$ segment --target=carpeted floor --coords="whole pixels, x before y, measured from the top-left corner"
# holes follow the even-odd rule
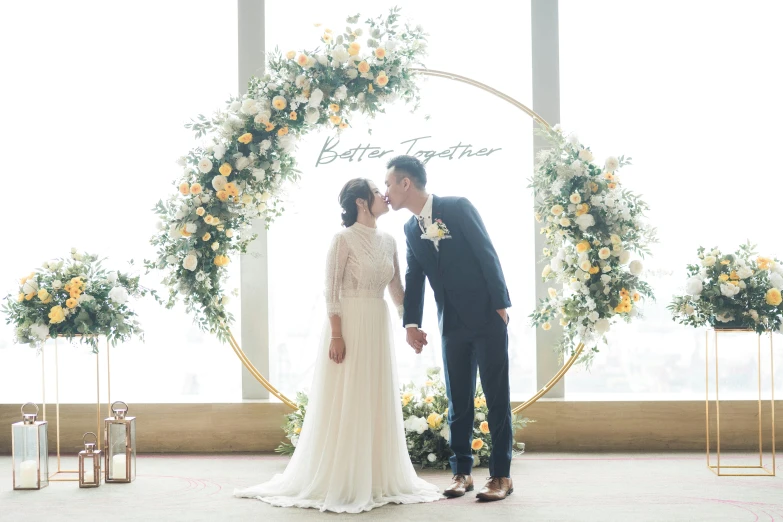
[[[338,515],[310,510],[271,507],[259,501],[232,498],[233,489],[260,483],[285,468],[288,458],[269,455],[192,455],[139,456],[138,477],[133,484],[104,484],[98,489],[79,489],[75,483],[54,483],[40,491],[13,491],[11,481],[11,458],[0,456],[0,521],[146,521],[349,520],[471,521],[484,520],[579,521],[783,521],[783,466],[778,466],[778,477],[717,477],[706,468],[704,454],[634,455],[556,454],[527,454],[515,460],[512,470],[516,491],[507,501],[479,504],[471,494],[463,498],[419,505],[399,506],[390,505],[359,515]],[[420,475],[443,487],[450,481],[450,473],[425,471]],[[474,470],[474,479],[484,480],[486,469]],[[70,467],[75,459],[65,459],[64,464]]]

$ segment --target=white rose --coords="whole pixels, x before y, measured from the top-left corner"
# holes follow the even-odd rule
[[[28,280],[23,286],[23,293],[28,294],[33,293],[37,293],[39,289],[37,282],[33,280]]]
[[[213,151],[213,155],[215,159],[221,160],[224,156],[226,151],[226,147],[221,144],[219,144],[214,146]],[[212,168],[212,164],[210,162],[210,169]],[[204,172],[204,173],[209,172],[209,170],[205,171]]]
[[[473,467],[479,467],[480,465],[480,458],[476,455],[474,455],[473,458]]]
[[[437,459],[437,456],[433,453],[429,453],[427,457],[427,459],[430,463],[434,463]]]
[[[183,267],[188,270],[193,271],[197,268],[198,260],[197,256],[193,254],[188,254],[184,259],[182,263]]]
[[[192,222],[190,222],[185,225],[185,231],[191,234],[197,232],[197,224]]]
[[[694,307],[692,305],[688,304],[686,304],[684,308],[684,311],[686,315],[690,316],[694,315],[695,311]]]
[[[196,280],[200,282],[204,281],[206,279],[206,275],[203,271],[199,271],[196,275]]]
[[[595,330],[599,335],[603,335],[607,333],[610,328],[610,324],[609,320],[604,318],[599,320],[595,322]]]
[[[703,290],[703,282],[700,276],[693,276],[686,281],[685,290],[687,294],[692,296],[696,296],[701,294]]]
[[[177,257],[173,255],[169,255],[166,259],[166,262],[170,264],[176,264],[177,262]]]
[[[582,214],[576,218],[576,223],[579,227],[581,231],[585,231],[592,226],[595,225],[595,220],[593,216],[589,214]]]
[[[334,93],[333,96],[336,100],[341,101],[346,99],[347,95],[347,88],[345,85],[341,85]]]
[[[215,242],[211,245],[211,249],[214,251],[217,251],[219,248],[219,242]]]
[[[749,314],[755,322],[758,322],[759,320],[759,315],[757,311],[752,309],[749,312]]]
[[[336,63],[341,64],[346,63],[350,59],[350,55],[345,47],[339,46],[332,51],[331,55],[333,59]]]
[[[632,253],[626,250],[623,250],[619,255],[619,262],[624,265],[630,261],[631,254]]]
[[[107,280],[108,280],[110,284],[112,284],[116,283],[118,276],[117,272],[113,271],[108,273],[107,274]]]
[[[563,263],[562,259],[556,258],[554,258],[551,263],[551,270],[559,273],[563,268]]]
[[[120,286],[115,286],[109,293],[109,298],[117,304],[123,304],[127,302],[129,298],[129,294],[125,288]]]
[[[265,178],[266,174],[265,170],[260,168],[258,169],[252,169],[252,173],[254,177],[257,181],[261,181]]]
[[[606,159],[605,164],[605,168],[607,172],[614,172],[619,166],[619,161],[616,157],[612,156],[611,156]]]
[[[271,167],[272,171],[277,172],[279,172],[281,169],[281,164],[280,160],[274,160],[272,163]]]
[[[255,99],[245,99],[242,104],[241,111],[245,114],[249,115],[253,115],[257,113],[260,109]]]
[[[212,184],[213,188],[217,191],[223,190],[228,182],[225,176],[220,175],[216,175],[212,180]]]
[[[207,173],[211,171],[213,167],[212,161],[207,158],[203,158],[199,161],[198,166],[199,170],[203,173]]]
[[[233,229],[229,229],[225,231],[226,237],[231,238],[233,237],[235,232],[234,231]]]
[[[447,423],[441,430],[440,433],[441,437],[443,437],[448,443],[450,439],[450,429]]]
[[[349,79],[356,79],[358,76],[358,70],[353,68],[351,68],[346,70],[346,77],[347,75]]]
[[[426,228],[425,234],[428,238],[433,239],[438,238],[439,234],[439,228],[437,224],[433,223]]]
[[[186,214],[184,210],[183,209],[179,209],[175,214],[175,219],[179,219],[177,220],[184,218]]]
[[[593,159],[593,154],[587,149],[582,149],[579,153],[578,155],[580,160],[584,161],[585,162],[591,162]]]
[[[94,301],[95,299],[94,297],[87,294],[83,294],[79,296],[78,300],[77,300],[79,304],[81,304],[85,302]]]
[[[738,283],[739,288],[744,289],[748,288],[747,287],[747,283],[746,285],[745,281],[740,280]]]
[[[321,65],[326,66],[328,65],[328,61],[327,56],[320,54],[316,56],[316,59]]]
[[[248,167],[251,163],[251,159],[245,156],[242,156],[236,160],[235,165],[237,171],[241,171]]]
[[[579,291],[580,290],[582,285],[579,281],[575,281],[575,282],[570,283],[570,286],[571,290],[575,291]]]
[[[263,203],[260,203],[257,208],[259,212],[263,213],[264,212],[267,210],[267,205]]]
[[[732,298],[739,293],[741,289],[737,286],[730,284],[726,284],[724,283],[720,285],[721,294],[726,297]]]
[[[229,107],[230,112],[235,112],[239,111],[242,105],[238,100],[233,102],[232,102]]]
[[[267,139],[265,139],[259,143],[259,147],[262,152],[263,152],[271,148],[271,140]]]
[[[227,296],[223,296],[220,301],[221,305],[225,306],[229,304],[230,300],[231,299]]]
[[[598,312],[594,311],[587,316],[588,318],[591,322],[595,322],[598,321],[599,317],[599,316]]]
[[[324,94],[320,89],[316,88],[316,89],[312,91],[308,104],[309,107],[318,107],[323,100]]]
[[[42,341],[47,339],[50,335],[49,326],[41,323],[36,323],[30,327],[30,332],[33,336]]]
[[[604,247],[599,250],[599,254],[598,254],[600,259],[604,260],[608,259],[611,255],[611,251],[608,247]]]
[[[180,230],[177,224],[173,224],[169,229],[169,237],[172,239],[178,239],[182,237],[181,231]]]
[[[296,141],[294,135],[288,134],[283,136],[278,139],[278,144],[280,148],[284,151],[288,153],[292,152],[296,146]]]
[[[485,414],[481,413],[483,412],[480,412],[476,413],[476,419],[480,422],[485,420]]]
[[[600,278],[603,284],[604,283],[606,285],[610,283],[611,281],[611,276],[605,274],[600,277]]]
[[[306,109],[305,118],[305,122],[309,124],[316,124],[320,117],[320,113],[317,108],[310,107]]]
[[[630,273],[635,276],[639,276],[642,273],[643,269],[643,265],[640,261],[636,260],[635,260],[630,263],[629,268]]]
[[[773,287],[779,289],[783,288],[783,276],[775,272],[774,272],[770,274],[769,279],[772,286]]]
[[[54,280],[52,283],[52,286],[54,290],[58,290],[62,288],[63,286],[63,285],[62,281],[58,280]]]
[[[707,255],[702,262],[704,266],[708,267],[713,266],[716,262],[716,258],[711,255]]]
[[[747,278],[752,276],[753,274],[753,270],[748,267],[744,266],[738,270],[737,273],[740,279],[747,279]]]

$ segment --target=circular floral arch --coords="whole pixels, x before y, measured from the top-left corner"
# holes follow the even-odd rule
[[[160,219],[159,230],[150,242],[157,247],[157,259],[144,262],[148,270],[166,270],[164,281],[169,290],[167,298],[155,297],[170,309],[180,298],[201,329],[228,343],[247,369],[270,393],[294,410],[298,405],[278,390],[254,367],[229,329],[234,319],[225,306],[228,301],[224,286],[228,266],[256,237],[251,231],[252,220],[263,218],[268,228],[284,210],[279,192],[284,183],[299,179],[294,153],[297,139],[316,127],[333,128],[337,133],[351,125],[351,117],[358,112],[373,117],[387,104],[400,100],[419,106],[418,76],[433,76],[463,82],[500,97],[532,117],[541,127],[553,133],[547,122],[528,107],[507,95],[477,81],[454,74],[422,68],[421,60],[426,50],[426,36],[421,27],[400,26],[399,9],[393,7],[387,15],[365,20],[367,34],[358,25],[359,15],[346,19],[349,25],[341,35],[325,28],[321,40],[323,46],[310,51],[272,52],[268,57],[266,75],[249,79],[247,94],[229,99],[225,108],[208,118],[202,115],[186,126],[208,141],[177,160],[183,169],[174,194],[154,208]],[[586,343],[576,342],[568,361],[532,398],[512,410],[520,413],[548,392],[579,359]]]

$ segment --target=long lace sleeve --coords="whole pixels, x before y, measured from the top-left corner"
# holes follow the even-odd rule
[[[330,247],[327,259],[325,292],[327,311],[328,316],[341,316],[341,304],[340,300],[343,278],[348,258],[348,247],[347,243],[341,234],[337,234],[334,238]]]
[[[403,315],[404,288],[402,284],[397,249],[395,240],[394,244],[393,261],[394,272],[393,277],[388,286],[389,292],[398,312],[400,319],[402,319]]]

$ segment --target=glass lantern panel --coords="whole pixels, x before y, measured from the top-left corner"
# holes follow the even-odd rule
[[[130,468],[131,476],[130,478],[132,482],[136,477],[136,426],[135,419],[130,421],[130,430],[131,452],[131,464]]]
[[[45,488],[49,483],[48,460],[48,441],[47,432],[48,424],[42,423],[37,423],[38,454],[40,469],[40,486]]]
[[[15,483],[15,487],[22,488],[38,488],[38,482],[39,451],[38,446],[38,429],[36,425],[24,425],[20,423],[12,425],[14,443],[13,447]]]
[[[123,423],[108,423],[108,468],[107,472],[110,479],[118,480],[122,480],[126,479],[126,428],[127,424]]]

